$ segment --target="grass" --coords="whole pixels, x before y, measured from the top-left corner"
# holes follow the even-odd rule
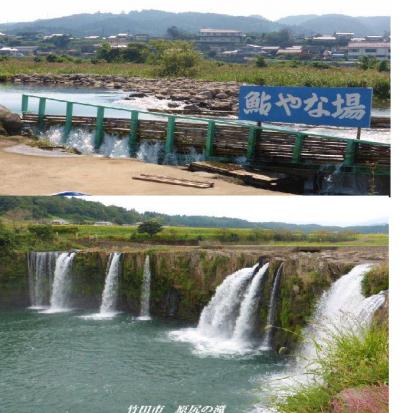
[[[321,381],[312,385],[302,387],[284,401],[277,403],[278,411],[284,413],[316,413],[331,412],[330,405],[333,398],[343,390],[351,388],[388,384],[389,362],[388,328],[386,324],[374,324],[370,327],[365,327],[361,334],[350,332],[334,334],[327,346],[326,352],[318,357],[315,369],[311,372]],[[367,409],[362,411],[372,411]]]
[[[378,293],[381,291],[389,289],[389,270],[388,263],[386,262],[374,267],[363,277],[362,286],[363,294],[367,297]]]
[[[258,68],[250,64],[232,64],[203,60],[197,67],[195,78],[200,80],[219,81],[226,82],[231,81],[278,86],[353,87],[374,87],[374,97],[382,104],[390,99],[390,74],[372,69],[365,70],[355,67],[344,68],[338,67],[318,68],[308,64],[292,62],[278,62],[270,63],[266,68]],[[156,77],[157,66],[146,64],[120,63],[101,63],[93,64],[89,62],[78,63],[70,62],[57,63],[35,62],[30,58],[10,59],[0,62],[0,80],[4,81],[13,76],[20,74],[71,74],[112,75],[129,77],[136,76],[147,78]]]

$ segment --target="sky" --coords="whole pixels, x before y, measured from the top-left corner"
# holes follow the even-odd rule
[[[310,0],[289,0],[278,2],[269,2],[265,0],[240,1],[222,0],[217,1],[213,0],[171,0],[167,2],[163,0],[114,0],[61,0],[57,1],[51,0],[22,0],[14,2],[7,2],[6,7],[1,7],[0,22],[31,21],[37,19],[43,19],[80,13],[111,12],[115,13],[128,12],[132,10],[153,9],[177,12],[191,11],[221,13],[235,15],[260,15],[270,20],[275,20],[289,15],[308,14],[321,14],[332,13],[345,14],[353,16],[391,15],[391,0],[369,1],[358,1],[338,0],[332,1]]]
[[[134,209],[142,213],[147,211],[163,213],[174,215],[199,215],[223,217],[239,218],[254,222],[282,222],[300,224],[311,224],[348,226],[357,225],[388,223],[389,197],[359,197],[348,197],[291,197],[285,196],[219,197],[204,196],[196,197],[186,196],[182,197],[170,196],[91,196],[84,199],[110,205],[120,206],[129,209]]]

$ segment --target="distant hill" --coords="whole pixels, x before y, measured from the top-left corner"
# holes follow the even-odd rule
[[[288,16],[277,21],[278,23],[290,26],[297,32],[303,32],[307,34],[312,34],[316,33],[325,34],[332,34],[335,32],[352,32],[359,36],[368,35],[382,35],[390,31],[390,16],[354,17],[338,14],[328,14],[326,15],[308,15]]]
[[[261,228],[308,232],[319,231],[350,231],[360,233],[388,233],[388,224],[344,227],[334,226],[323,226],[314,224],[304,225],[299,225],[280,222],[251,222],[241,219],[222,217],[169,215],[152,212],[139,213],[135,210],[127,210],[123,208],[114,206],[106,206],[100,203],[72,198],[54,197],[0,197],[0,217],[16,220],[43,220],[55,218],[61,218],[72,222],[97,221],[108,221],[118,224],[134,224],[152,218],[158,218],[164,225],[177,226],[183,226],[211,228]]]
[[[184,13],[175,13],[153,10],[145,10],[141,11],[132,11],[126,14],[97,13],[93,14],[78,14],[64,17],[24,23],[16,23],[0,24],[0,30],[8,33],[27,32],[42,32],[47,34],[63,32],[78,36],[93,35],[108,36],[114,34],[127,32],[133,34],[145,33],[154,36],[164,36],[169,27],[174,26],[185,32],[196,33],[202,28],[236,29],[246,32],[268,32],[281,29],[282,25],[267,20],[258,16],[250,17],[225,15],[221,14],[188,12]]]
[[[133,34],[145,33],[154,36],[165,36],[168,27],[175,26],[185,32],[195,34],[202,28],[236,29],[248,33],[265,33],[288,28],[295,32],[310,34],[317,33],[330,34],[336,31],[353,32],[359,35],[380,35],[390,31],[390,17],[352,17],[338,14],[289,16],[274,22],[258,15],[248,16],[234,16],[222,14],[189,12],[181,13],[176,13],[154,10],[144,10],[118,14],[107,13],[79,14],[57,18],[38,20],[31,22],[0,24],[0,31],[12,34],[20,32],[65,33],[77,36],[91,35],[108,36],[114,34],[126,32]]]

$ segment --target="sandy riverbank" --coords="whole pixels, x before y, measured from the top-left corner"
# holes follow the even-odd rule
[[[50,156],[51,152],[34,149],[25,153],[20,141],[8,138],[0,138],[0,195],[48,195],[59,192],[68,191],[74,191],[86,193],[92,195],[287,195],[279,192],[264,190],[229,182],[214,174],[190,172],[178,167],[151,164],[132,159],[114,159],[92,156],[76,156],[67,154]],[[134,180],[131,177],[140,173],[169,176],[170,177],[214,182],[214,188],[202,189]]]

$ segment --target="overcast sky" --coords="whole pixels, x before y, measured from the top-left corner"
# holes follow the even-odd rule
[[[98,11],[119,13],[123,11],[127,12],[132,10],[155,9],[175,12],[192,11],[221,13],[235,15],[261,15],[271,20],[276,20],[284,16],[302,14],[317,14],[336,13],[354,16],[391,15],[391,0],[369,1],[360,1],[338,0],[332,1],[310,0],[290,0],[274,2],[269,2],[265,0],[240,1],[214,0],[171,0],[167,2],[163,0],[83,0],[61,0],[57,1],[51,0],[23,0],[13,2],[7,1],[1,9],[0,22],[30,21],[36,19],[43,19],[85,12],[94,13]]]
[[[153,196],[121,196],[117,197],[109,196],[102,197],[96,196],[86,197],[87,200],[100,202],[106,205],[115,205],[130,209],[134,209],[140,212],[150,211],[164,213],[172,215],[200,215],[239,218],[255,222],[281,222],[301,224],[315,223],[325,225],[338,225],[343,226],[388,223],[389,197],[383,197],[322,197],[257,196],[247,197],[193,197],[187,196],[183,197]]]

